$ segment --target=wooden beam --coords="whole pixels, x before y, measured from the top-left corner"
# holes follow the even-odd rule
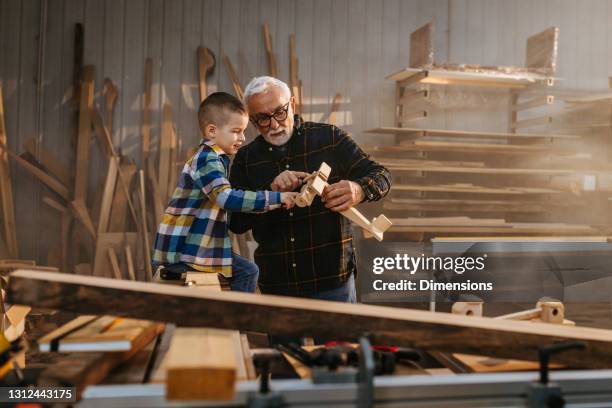
[[[72,185],[72,182],[69,169],[52,153],[40,145],[38,147],[34,138],[29,138],[24,144],[24,149],[44,167],[48,170],[50,174],[59,180],[63,185],[68,186]]]
[[[82,224],[93,239],[95,241],[97,238],[97,233],[90,215],[88,210],[84,201],[79,200],[70,202],[70,207],[74,213],[76,217]]]
[[[44,184],[50,189],[66,200],[70,200],[70,195],[67,187],[57,180],[49,175],[44,171],[32,164],[15,153],[7,149],[4,149],[0,144],[0,152],[5,151],[11,159],[12,159],[25,170]]]
[[[556,194],[565,193],[565,191],[546,188],[526,187],[494,187],[480,186],[466,183],[444,184],[407,184],[406,183],[393,185],[393,191],[428,191],[456,193],[492,194],[507,194],[512,195],[535,194]]]
[[[132,252],[131,247],[128,243],[125,247],[125,252],[128,275],[129,279],[135,282],[136,278],[135,273],[135,269]]]
[[[173,129],[172,108],[170,104],[166,102],[163,107],[163,111],[162,126],[160,140],[159,164],[158,183],[159,193],[162,200],[165,203],[168,199],[168,186],[171,168],[171,150]]]
[[[110,263],[114,278],[119,280],[123,279],[119,265],[119,263],[116,252],[115,251],[112,247],[108,247],[107,252],[108,258]]]
[[[328,123],[332,125],[337,125],[337,114],[340,109],[342,99],[342,95],[340,93],[336,93],[332,101],[332,103],[329,116]]]
[[[131,199],[126,193],[121,184],[117,182],[113,196],[113,201],[111,207],[111,214],[108,227],[108,232],[121,232],[128,231],[127,221],[128,199],[131,203]],[[136,172],[136,165],[131,163],[127,163],[125,164],[121,164],[119,171],[123,176],[127,186],[130,186]]]
[[[208,93],[208,88],[207,79],[212,73],[216,64],[215,57],[211,50],[206,47],[198,47],[197,51],[199,83],[200,103],[207,97]]]
[[[552,134],[538,133],[512,133],[492,132],[470,131],[447,130],[439,129],[405,128],[393,127],[381,127],[371,129],[364,131],[367,133],[404,135],[417,137],[424,136],[439,136],[462,137],[477,138],[477,137],[497,139],[504,138],[542,139],[544,138],[555,139],[581,139],[582,137],[578,135],[570,135],[551,133]]]
[[[264,43],[266,52],[268,67],[268,75],[274,77],[278,77],[278,71],[276,61],[276,57],[273,51],[272,40],[268,24],[267,22],[263,22],[263,29]]]
[[[603,368],[612,366],[612,331],[585,327],[576,327],[453,315],[449,314],[398,308],[334,302],[279,296],[197,290],[185,287],[44,272],[21,270],[10,274],[6,300],[11,303],[91,314],[108,314],[125,317],[170,322],[186,327],[206,327],[298,336],[323,336],[340,340],[354,341],[365,333],[370,333],[373,343],[475,354],[492,355],[501,358],[536,359],[539,347],[561,341],[582,341],[587,348],[583,351],[569,351],[554,356],[553,361],[573,367]]]
[[[118,89],[117,87],[110,78],[105,78],[103,88],[103,94],[105,97],[106,117],[106,121],[105,125],[111,135],[112,135],[113,125],[113,116],[117,98],[118,96]]]
[[[298,77],[298,60],[296,50],[295,38],[295,34],[290,34],[289,43],[289,86],[294,97],[296,101],[296,113],[301,113],[302,100],[300,90],[301,90],[300,81]]]
[[[235,94],[241,101],[244,97],[244,92],[240,82],[239,78],[231,61],[227,55],[222,54],[222,58],[227,70],[228,75],[233,87]]]
[[[91,112],[93,108],[95,70],[92,65],[83,66],[83,79],[81,89],[79,109],[79,116],[78,133],[76,157],[76,169],[74,193],[74,199],[85,201],[87,196],[87,187],[88,177],[91,130],[92,123]]]
[[[16,227],[14,211],[14,202],[8,155],[8,140],[6,130],[4,115],[4,107],[2,87],[2,82],[0,79],[0,205],[2,213],[2,218],[3,234],[8,255],[13,258],[18,258],[18,246],[16,234]]]
[[[103,191],[100,209],[100,213],[98,223],[98,235],[108,231],[108,226],[111,213],[111,207],[113,200],[113,195],[115,191],[117,180],[118,165],[117,161],[110,159],[108,165],[107,174]]]
[[[143,170],[139,170],[139,193],[138,193],[140,200],[141,230],[143,242],[143,250],[145,257],[145,277],[147,281],[151,282],[152,280],[151,249],[152,249],[150,245],[148,228],[147,223],[147,219],[145,187],[144,172]]]
[[[228,400],[233,398],[236,378],[237,363],[234,351],[234,341],[232,337],[232,331],[213,329],[192,328],[177,328],[172,338],[170,348],[162,364],[166,371],[166,399],[171,400]]]
[[[152,99],[152,59],[148,57],[145,61],[144,82],[143,109],[142,138],[142,155],[141,153],[142,168],[146,168],[146,161],[148,160],[150,149],[150,138],[151,114],[150,114]]]
[[[545,75],[529,72],[507,73],[497,70],[464,71],[452,69],[443,69],[435,68],[423,70],[422,68],[407,68],[389,75],[385,79],[396,81],[399,86],[407,86],[415,83],[419,83],[443,85],[457,85],[487,87],[503,89],[521,89],[533,84],[544,81],[548,78]]]

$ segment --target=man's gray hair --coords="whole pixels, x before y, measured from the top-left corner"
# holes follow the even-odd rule
[[[290,89],[286,83],[276,78],[269,76],[261,76],[253,78],[245,88],[243,100],[244,100],[245,104],[251,96],[265,92],[271,87],[276,87],[280,89],[285,96],[289,99],[291,98],[291,93]]]

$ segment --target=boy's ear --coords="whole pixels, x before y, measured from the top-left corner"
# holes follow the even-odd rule
[[[205,128],[205,135],[207,138],[214,139],[214,138],[216,134],[216,126],[213,124],[207,124]]]

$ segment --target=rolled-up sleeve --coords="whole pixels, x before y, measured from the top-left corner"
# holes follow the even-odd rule
[[[358,183],[361,187],[364,193],[364,201],[377,201],[386,196],[390,191],[392,180],[390,172],[382,165],[371,159],[370,155],[366,154],[348,134],[340,128],[334,127],[334,149],[335,153],[344,167],[347,179]]]

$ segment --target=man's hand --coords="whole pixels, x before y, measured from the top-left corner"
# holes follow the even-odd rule
[[[303,179],[309,176],[309,174],[304,172],[298,171],[285,170],[276,177],[271,184],[271,190],[274,191],[286,192],[295,190],[298,187],[302,185]]]
[[[361,202],[364,198],[364,193],[360,185],[355,182],[347,180],[341,180],[341,181],[327,186],[323,191],[322,200],[325,204],[326,207],[333,211],[340,212],[344,211]]]

